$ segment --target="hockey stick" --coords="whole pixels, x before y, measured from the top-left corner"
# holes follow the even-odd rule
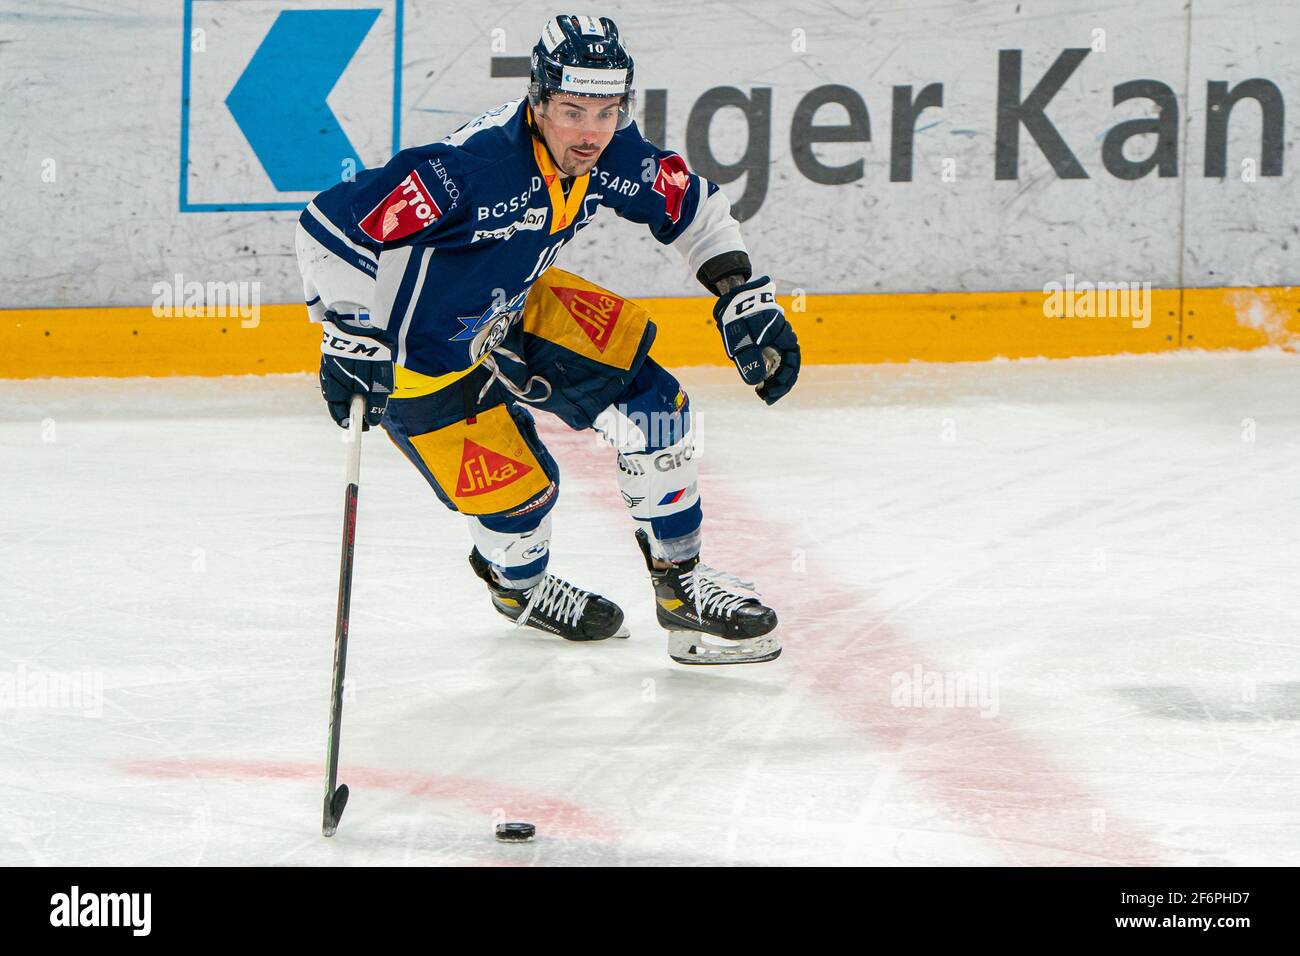
[[[349,446],[334,649],[326,782],[323,811],[322,832],[325,837],[333,837],[348,800],[349,790],[345,783],[336,787],[339,755],[344,683],[349,622],[359,480],[361,442],[365,404],[364,395],[354,395],[351,402],[348,439]]]

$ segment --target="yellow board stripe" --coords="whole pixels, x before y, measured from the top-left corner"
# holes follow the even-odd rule
[[[193,316],[157,317],[150,307],[101,308],[71,308],[0,311],[0,378],[24,378],[62,376],[144,376],[288,373],[315,370],[319,364],[321,330],[307,321],[303,305],[261,305],[255,318]]]
[[[1042,292],[833,294],[781,299],[800,337],[805,364],[988,360],[993,358],[1058,357],[1171,351],[1180,348],[1247,349],[1271,346],[1300,347],[1300,290],[1300,286],[1242,289],[1152,290],[1150,326],[1134,329],[1132,319],[1045,318]],[[302,305],[263,305],[255,317],[156,317],[149,307],[0,310],[0,378],[254,374],[316,371],[319,361],[319,329],[308,322]],[[669,367],[727,364],[711,314],[711,298],[638,298],[659,328],[652,354]]]

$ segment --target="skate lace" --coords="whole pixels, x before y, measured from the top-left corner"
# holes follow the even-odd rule
[[[688,592],[693,597],[697,614],[702,618],[707,613],[719,614],[724,617],[730,617],[736,609],[748,602],[758,593],[752,582],[745,581],[733,574],[716,569],[703,563],[698,563],[692,571],[682,577],[682,581]],[[748,590],[751,594],[736,594],[727,587],[736,587]]]
[[[559,622],[575,626],[582,616],[592,594],[548,573],[533,589],[524,611],[517,620],[517,626],[523,627],[534,612],[546,615]]]

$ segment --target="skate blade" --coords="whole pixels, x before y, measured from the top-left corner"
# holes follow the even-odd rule
[[[668,654],[675,662],[687,665],[720,665],[768,662],[777,658],[782,654],[782,645],[773,635],[769,634],[745,640],[730,640],[714,637],[697,631],[679,630],[668,630]]]

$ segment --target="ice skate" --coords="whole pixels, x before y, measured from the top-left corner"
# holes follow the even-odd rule
[[[778,625],[775,611],[761,603],[756,595],[737,592],[732,587],[752,591],[752,586],[730,575],[700,563],[698,556],[665,569],[655,568],[646,533],[638,529],[636,536],[654,585],[657,620],[669,632],[668,653],[673,660],[685,664],[732,664],[765,662],[777,658],[782,650],[780,642],[769,633]]]
[[[521,590],[502,587],[497,581],[489,563],[476,548],[470,552],[469,560],[474,573],[487,583],[493,604],[498,612],[514,621],[517,626],[528,626],[554,634],[570,641],[599,641],[614,637],[627,638],[630,632],[623,626],[623,612],[616,604],[601,596],[579,588],[548,572],[533,588]]]

